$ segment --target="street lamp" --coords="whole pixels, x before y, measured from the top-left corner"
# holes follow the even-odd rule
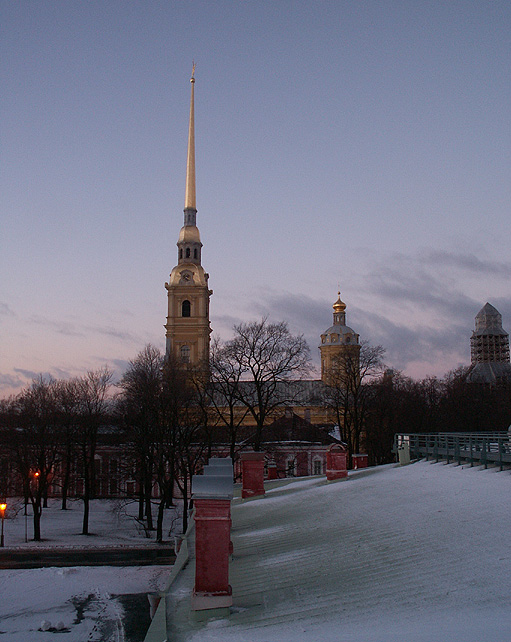
[[[0,503],[1,521],[1,532],[0,543],[0,547],[4,547],[4,521],[5,511],[7,507],[7,503]]]

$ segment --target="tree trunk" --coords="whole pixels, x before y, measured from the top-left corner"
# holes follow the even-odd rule
[[[69,453],[66,458],[64,475],[62,483],[62,493],[61,510],[67,510],[67,501],[69,489],[71,473],[71,463]]]
[[[91,493],[91,488],[90,467],[89,462],[85,461],[84,464],[84,497],[83,495],[84,508],[82,530],[82,535],[89,535],[89,508]]]
[[[82,528],[82,534],[85,535],[89,535],[88,529],[89,519],[89,498],[87,494],[85,494],[83,499],[84,503],[83,523]]]
[[[152,485],[152,481],[147,474],[145,482],[145,515],[147,522],[147,526],[148,530],[154,530],[154,527],[152,513],[151,497]]]
[[[36,497],[32,502],[33,512],[34,539],[34,541],[41,541],[41,529],[40,525],[42,509],[41,506],[41,501],[40,497]]]
[[[160,544],[163,540],[163,523],[165,506],[167,499],[166,494],[162,494],[158,508],[157,518],[156,539]]]
[[[184,475],[183,480],[183,493],[182,491],[183,499],[183,531],[182,529],[183,534],[186,533],[188,526],[188,510],[189,506],[188,497],[188,482],[187,475]]]

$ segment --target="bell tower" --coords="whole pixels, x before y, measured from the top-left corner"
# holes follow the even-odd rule
[[[349,376],[352,372],[357,373],[359,368],[360,345],[359,340],[359,335],[346,325],[346,305],[340,298],[340,291],[337,300],[333,305],[333,325],[321,335],[321,343],[319,347],[321,356],[321,380],[328,385],[334,385],[345,376]]]
[[[196,225],[195,154],[194,106],[195,64],[192,70],[187,159],[184,216],[184,224],[180,231],[177,243],[178,251],[178,263],[172,270],[169,280],[165,285],[168,295],[168,313],[166,325],[166,354],[185,364],[197,365],[208,361],[210,341],[209,300],[212,293],[208,286],[208,276],[201,264],[201,254],[202,246],[199,231]]]

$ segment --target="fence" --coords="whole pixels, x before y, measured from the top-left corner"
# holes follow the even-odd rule
[[[395,434],[393,452],[397,454],[401,451],[409,449],[410,459],[417,459],[425,458],[450,462],[469,462],[471,466],[475,464],[487,467],[489,463],[500,466],[501,471],[505,465],[511,465],[511,431],[505,432],[451,433]]]

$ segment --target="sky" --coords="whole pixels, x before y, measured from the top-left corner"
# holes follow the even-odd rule
[[[504,329],[511,330],[511,216],[511,3],[497,0],[410,0],[209,2],[57,0],[50,2],[0,0],[1,162],[0,189],[0,397],[16,392],[40,373],[68,378],[108,364],[118,377],[148,342],[163,350],[167,306],[165,282],[177,260],[176,244],[183,217],[191,64],[196,61],[195,108],[198,224],[203,244],[202,262],[213,290],[210,315],[213,334],[228,340],[234,324],[267,316],[273,321],[287,321],[292,332],[305,335],[317,365],[320,334],[332,324],[332,307],[339,289],[347,307],[347,323],[368,343],[385,347],[387,365],[412,377],[439,376],[470,361],[469,341],[477,312],[488,300],[502,313]]]

